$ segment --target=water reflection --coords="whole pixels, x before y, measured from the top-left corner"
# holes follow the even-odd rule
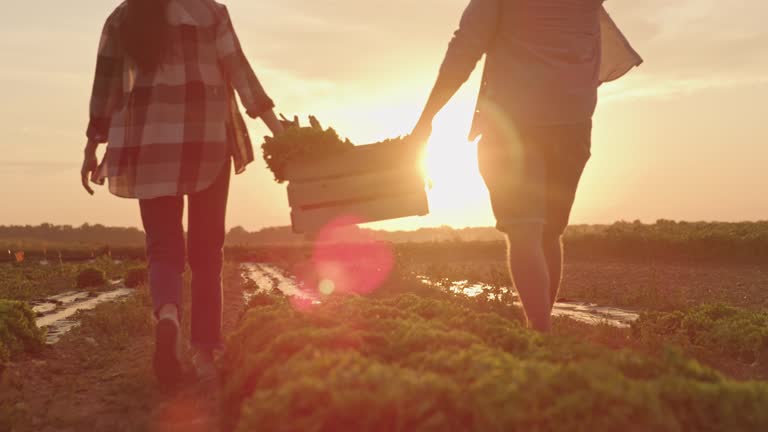
[[[626,328],[630,326],[632,322],[639,318],[639,314],[633,311],[617,308],[600,306],[593,304],[574,302],[557,302],[553,309],[553,316],[567,317],[580,322],[591,324],[607,324],[615,327]],[[474,297],[486,294],[489,299],[498,299],[502,294],[513,299],[514,304],[521,305],[519,298],[514,291],[504,287],[497,288],[481,283],[471,283],[467,280],[457,281],[434,281],[422,275],[417,278],[423,283],[444,288],[452,292]]]
[[[254,282],[257,288],[244,294],[246,303],[257,293],[276,289],[291,299],[295,305],[304,307],[320,303],[320,294],[303,289],[300,283],[284,274],[281,270],[273,265],[250,263],[242,265],[244,276]],[[600,324],[605,324],[620,328],[628,328],[631,323],[639,318],[639,314],[633,311],[623,309],[576,302],[556,302],[553,311],[553,316],[567,317],[576,321],[595,325]],[[458,281],[435,281],[423,276],[417,278],[423,283],[472,297],[487,295],[489,299],[500,299],[502,296],[507,299],[511,299],[514,304],[521,305],[516,293],[508,288],[495,288],[489,285],[478,283],[472,283],[466,280]]]
[[[31,302],[33,311],[37,314],[36,323],[39,328],[46,327],[46,343],[53,344],[59,341],[62,336],[79,324],[77,321],[71,319],[77,312],[96,308],[100,304],[116,300],[131,295],[134,291],[123,286],[121,281],[112,284],[112,290],[103,292],[69,292],[49,297],[43,300]]]
[[[303,303],[316,304],[320,304],[318,296],[302,288],[294,279],[287,276],[279,269],[272,265],[261,263],[246,263],[241,265],[245,277],[256,284],[255,289],[244,292],[244,298],[246,305],[254,295],[263,292],[267,292],[276,289],[288,298],[300,300]]]

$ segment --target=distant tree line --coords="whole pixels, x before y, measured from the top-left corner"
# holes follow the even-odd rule
[[[581,225],[569,227],[565,237],[569,256],[588,258],[651,259],[660,260],[752,262],[768,264],[768,221],[732,223],[710,222],[682,222],[660,220],[652,224],[622,221],[609,225]],[[0,255],[0,262],[13,260],[13,252],[26,251],[29,256],[56,256],[60,250],[64,252],[64,258],[79,259],[106,254],[143,258],[144,233],[138,229],[85,224],[78,227],[43,224],[38,226],[0,226],[0,250],[8,250]],[[478,257],[487,255],[489,260],[503,253],[503,236],[491,227],[458,229],[448,227],[426,228],[414,231],[378,231],[356,227],[347,227],[334,237],[337,242],[354,241],[362,236],[405,246],[410,243],[414,248],[436,256],[443,254]],[[291,249],[301,250],[311,247],[312,242],[303,236],[294,234],[289,227],[272,227],[250,232],[242,227],[234,227],[228,233],[226,243],[229,252],[244,256],[257,252],[270,257]]]
[[[136,228],[110,227],[98,224],[84,224],[78,227],[67,225],[56,225],[45,223],[37,226],[0,226],[0,245],[37,248],[55,248],[60,246],[75,245],[94,247],[140,247],[144,245],[145,237],[144,232]],[[435,228],[426,228],[414,231],[379,231],[355,227],[342,228],[334,238],[341,241],[358,239],[362,235],[380,240],[398,243],[417,242],[493,241],[501,239],[500,234],[493,228],[475,228],[457,229],[444,226]],[[273,244],[293,245],[307,242],[306,236],[294,234],[290,227],[270,227],[251,232],[238,225],[228,232],[226,242],[230,246],[247,246]]]
[[[45,223],[37,226],[0,226],[0,240],[7,244],[12,243],[18,243],[22,245],[33,245],[37,247],[64,245],[108,245],[117,247],[140,246],[144,244],[144,233],[136,228],[110,227],[98,224],[92,225],[87,223],[77,227],[69,225],[56,225]]]

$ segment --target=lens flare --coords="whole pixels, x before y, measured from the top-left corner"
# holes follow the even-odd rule
[[[323,279],[325,280],[320,281],[318,289],[321,294],[328,296],[332,294],[335,290],[336,289],[335,284],[332,280],[327,279]]]
[[[386,242],[377,240],[370,232],[360,229],[355,226],[360,219],[349,215],[332,222],[319,232],[315,240],[312,256],[309,262],[297,267],[301,271],[295,272],[304,290],[326,296],[333,294],[368,294],[381,287],[389,277],[394,267],[394,256],[391,246]]]

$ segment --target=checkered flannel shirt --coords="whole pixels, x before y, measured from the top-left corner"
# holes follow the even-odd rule
[[[241,173],[254,158],[252,143],[234,95],[236,90],[250,117],[255,118],[274,107],[245,57],[226,8],[212,0],[171,0],[168,13],[170,27],[168,51],[162,64],[152,74],[142,71],[122,52],[119,29],[126,3],[119,6],[106,21],[100,43],[90,109],[90,121],[87,132],[88,138],[100,143],[108,142],[103,160],[93,180],[102,184],[108,178],[110,191],[119,197],[146,199],[195,193],[208,188],[233,158],[237,174]]]

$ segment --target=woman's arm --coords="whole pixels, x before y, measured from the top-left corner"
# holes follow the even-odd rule
[[[268,114],[275,106],[273,102],[268,96],[254,72],[243,51],[226,7],[222,6],[219,12],[219,22],[217,32],[217,53],[221,67],[238,94],[250,117],[255,118],[267,116],[271,118],[264,120],[269,128],[275,113]]]
[[[96,68],[90,104],[90,119],[86,134],[88,139],[84,151],[84,157],[80,175],[81,185],[91,196],[95,193],[89,184],[98,166],[98,162],[96,152],[99,144],[107,142],[113,113],[121,101],[123,89],[123,57],[119,43],[119,39],[112,24],[112,16],[105,23],[100,41],[98,50]]]
[[[123,57],[119,44],[119,38],[115,31],[110,17],[106,23],[103,30],[98,50],[96,68],[90,104],[90,119],[88,129],[86,134],[90,142],[98,144],[107,142],[112,116],[122,97],[123,87]]]
[[[273,109],[270,109],[261,114],[261,119],[270,130],[273,136],[275,136],[283,132],[284,128],[282,123],[277,117]]]

